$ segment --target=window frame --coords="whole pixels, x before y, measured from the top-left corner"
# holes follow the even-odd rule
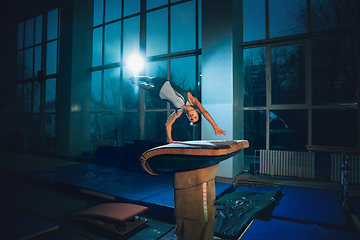
[[[147,0],[140,0],[140,12],[125,16],[124,15],[124,0],[121,1],[121,17],[105,23],[105,0],[103,2],[102,23],[93,24],[93,30],[102,27],[102,61],[101,65],[89,67],[90,72],[101,71],[102,87],[103,89],[104,71],[111,68],[120,67],[120,88],[123,88],[122,83],[124,76],[124,69],[126,66],[126,62],[123,58],[123,42],[124,20],[139,16],[140,16],[140,55],[145,56],[146,46],[146,17],[148,13],[152,13],[156,11],[165,9],[168,13],[168,35],[167,39],[168,43],[167,49],[167,53],[153,56],[144,57],[146,63],[149,63],[167,60],[167,77],[171,75],[171,59],[183,58],[191,56],[195,56],[195,88],[194,96],[200,98],[200,78],[201,72],[200,68],[201,56],[201,33],[200,35],[201,26],[199,26],[201,14],[201,0],[184,0],[173,2],[169,0],[166,4],[147,9],[146,4]],[[178,52],[171,53],[171,8],[178,5],[190,2],[194,2],[195,8],[195,49]],[[120,98],[120,111],[104,111],[103,109],[95,111],[91,110],[91,115],[99,114],[100,118],[101,132],[99,138],[100,139],[104,138],[103,127],[103,114],[111,114],[118,115],[118,119],[122,119],[127,114],[138,114],[139,130],[139,134],[138,139],[146,139],[146,130],[145,117],[147,113],[166,113],[166,117],[167,119],[174,110],[169,103],[166,104],[166,108],[146,108],[145,99],[145,91],[140,89],[138,96],[139,105],[137,109],[124,109],[122,105],[122,101]],[[119,62],[104,64],[104,44],[105,26],[118,21],[121,21],[121,35],[120,33],[121,43],[120,52],[121,56]],[[121,133],[121,120],[119,120],[117,143],[120,146],[128,141]],[[196,130],[196,133],[192,132],[192,136],[196,135],[200,136],[200,130]],[[139,75],[145,75],[145,70],[143,70]],[[166,120],[164,119],[164,125]]]
[[[17,25],[19,29],[20,24],[24,25],[23,31],[21,35],[18,28],[18,47],[16,51],[17,59],[20,52],[24,52],[29,49],[33,49],[32,54],[32,76],[26,77],[24,73],[25,69],[25,59],[23,54],[22,62],[20,66],[22,73],[20,79],[17,75],[13,83],[16,87],[21,86],[21,93],[17,97],[21,102],[21,107],[16,110],[16,114],[17,130],[23,133],[24,137],[24,149],[35,149],[43,151],[56,152],[56,146],[55,142],[56,137],[56,109],[52,112],[46,112],[45,105],[46,83],[48,79],[58,79],[59,65],[60,28],[60,24],[61,8],[57,7],[49,10],[44,11],[29,19],[19,21]],[[46,72],[47,57],[47,45],[52,42],[56,42],[55,73],[47,74]],[[56,21],[57,32],[55,37],[49,40],[47,39],[48,31],[48,14],[57,9],[57,23]],[[32,36],[33,40],[31,45],[25,46],[26,31],[25,26],[25,22],[34,19],[34,23]],[[29,111],[24,111],[24,99],[25,95],[24,91],[26,83],[31,85],[30,102],[30,107]],[[34,86],[36,85],[40,86],[38,104],[39,110],[34,110],[35,93]],[[41,48],[40,61],[40,70],[36,73],[36,49],[40,47]],[[37,38],[36,36],[38,29],[39,31],[36,20],[41,16],[41,38],[40,42],[36,42]],[[52,133],[47,133],[48,125],[47,119],[50,117],[55,120],[55,122],[51,128]],[[36,131],[37,127],[35,118],[39,119],[39,126],[41,128]],[[19,46],[19,39],[22,35],[22,47]],[[55,106],[56,104],[56,85],[55,87]],[[19,71],[18,66],[16,66],[18,72]],[[31,121],[26,121],[27,118]],[[26,131],[27,128],[31,130]]]
[[[266,111],[266,133],[265,142],[266,150],[271,149],[270,145],[270,125],[269,116],[271,110],[286,110],[299,109],[307,110],[308,117],[308,135],[307,145],[313,145],[313,111],[320,109],[332,109],[336,110],[343,109],[358,109],[359,95],[357,97],[357,102],[340,103],[316,105],[312,103],[312,78],[311,51],[312,41],[314,40],[338,36],[343,36],[352,35],[359,31],[360,20],[359,16],[356,25],[323,30],[315,32],[311,31],[311,0],[307,0],[307,32],[299,34],[273,38],[269,38],[269,0],[265,0],[265,17],[266,39],[260,40],[243,42],[234,48],[249,49],[260,47],[266,47],[266,106],[258,107],[239,107],[238,110],[251,111]],[[284,46],[299,43],[305,43],[305,64],[306,68],[305,73],[305,104],[272,104],[271,99],[271,47]],[[359,82],[360,74],[358,71],[355,81],[357,81],[357,89],[360,89]],[[358,148],[360,145],[360,140],[358,136],[357,143]],[[360,48],[359,44],[360,40],[358,37],[357,42],[357,47]],[[356,132],[359,132],[360,124],[358,124]],[[358,58],[356,63],[358,67],[360,59]],[[357,12],[359,13],[360,7],[358,3]],[[307,150],[305,145],[303,150]],[[256,156],[255,152],[251,155]],[[357,56],[359,57],[359,50],[358,51]],[[358,112],[357,116],[360,117]]]

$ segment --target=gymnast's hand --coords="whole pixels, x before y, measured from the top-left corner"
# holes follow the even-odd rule
[[[216,137],[219,133],[220,136],[225,136],[226,135],[226,131],[223,130],[219,128],[217,128],[216,127],[215,132]]]

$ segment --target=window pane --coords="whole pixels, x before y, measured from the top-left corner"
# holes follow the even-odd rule
[[[33,45],[34,43],[34,19],[31,19],[25,22],[25,47],[28,47]]]
[[[357,148],[357,122],[358,122],[356,109],[319,109],[317,110],[313,110],[313,119],[312,117],[313,130],[312,137],[313,145],[331,146],[342,147],[350,147]]]
[[[98,66],[102,64],[102,46],[103,28],[101,27],[93,30],[93,42],[92,61],[92,66]]]
[[[248,41],[252,41],[256,40],[265,39],[266,35],[265,22],[265,0],[244,0],[243,3],[243,38],[244,42]]]
[[[138,16],[125,20],[124,19],[124,23],[123,42],[124,40],[123,47],[123,59],[126,61],[130,56],[135,55],[139,55],[140,41],[140,17]]]
[[[147,13],[147,20],[146,41],[146,56],[151,56],[164,54],[168,53],[168,12],[167,8],[153,12]]]
[[[23,79],[24,75],[23,77],[24,63],[24,53],[23,51],[19,51],[17,54],[17,80],[19,80]]]
[[[26,83],[28,84],[24,84],[24,93],[23,112],[31,112],[31,104],[32,88],[32,84],[30,83]]]
[[[253,156],[255,150],[266,149],[266,113],[265,109],[260,111],[244,111],[244,138],[248,140],[251,144],[250,143],[249,148],[244,149],[244,154],[247,155]]]
[[[102,91],[101,93],[102,85],[102,80],[101,82],[102,77],[101,76],[102,72],[100,71],[95,71],[97,72],[92,72],[92,76],[91,95],[91,111],[101,111],[101,99]]]
[[[139,87],[132,84],[129,80],[129,78],[133,75],[133,71],[129,69],[127,68],[129,67],[124,67],[123,70],[123,77],[121,95],[121,99],[122,109],[125,110],[130,110],[139,109],[139,101],[138,97],[139,91]]]
[[[57,73],[57,41],[52,41],[54,42],[49,42],[47,45],[46,64],[46,74],[48,75]]]
[[[122,142],[132,142],[137,139],[139,139],[139,115],[138,113],[128,112],[123,112],[122,115],[122,121],[119,121],[122,123],[121,130],[119,134],[121,136]]]
[[[25,79],[32,78],[33,76],[33,48],[29,48],[24,51],[24,60],[25,58],[24,65],[24,77]]]
[[[48,17],[47,34],[47,39],[48,41],[53,39],[57,38],[58,32],[58,9],[56,9],[49,12],[48,13]]]
[[[165,123],[167,119],[167,115],[166,112],[148,112],[146,113],[145,114],[145,140],[164,142],[168,141],[167,140],[167,138],[165,128]]]
[[[108,140],[113,140],[117,141],[117,134],[118,124],[117,115],[115,114],[104,114],[103,117],[103,139]]]
[[[243,53],[244,59],[244,107],[253,107],[266,106],[266,47],[259,47],[261,48],[244,49]]]
[[[18,49],[22,49],[24,44],[24,23],[20,23],[19,25],[18,23]]]
[[[147,0],[147,9],[150,9],[164,5],[168,3],[168,0]]]
[[[116,68],[112,69],[108,69],[104,71],[104,80],[103,99],[103,110],[108,111],[116,111],[120,109],[120,68]]]
[[[22,89],[23,85],[21,84],[17,84],[16,87],[17,87],[16,90],[16,111],[17,113],[21,113],[22,112],[23,100],[23,96],[22,98],[23,94]]]
[[[313,104],[349,103],[357,102],[356,92],[357,86],[357,71],[356,67],[357,61],[357,44],[356,46],[357,38],[353,35],[351,36],[341,36],[330,38],[316,40],[312,41],[312,56],[312,100]]]
[[[127,16],[132,14],[139,13],[140,11],[140,0],[124,0],[124,16]]]
[[[185,3],[179,4],[171,7],[171,52],[177,52],[195,49],[195,1],[191,1]]]
[[[91,114],[91,130],[90,128],[91,135],[91,139],[100,139],[101,137],[101,114]]]
[[[146,74],[147,76],[160,77],[167,79],[168,65],[168,61],[166,60],[162,60],[164,61],[151,62],[147,63],[146,66]]]
[[[121,17],[121,0],[106,0],[105,3],[105,22],[108,22],[117,19]]]
[[[50,79],[49,78],[46,82],[45,102],[45,112],[49,113],[53,113],[55,112],[56,102],[56,79],[54,78]]]
[[[196,81],[195,76],[196,64],[195,60],[196,60],[195,56],[190,57],[171,59],[171,65],[170,81],[176,85],[186,90],[191,92],[194,97],[196,97],[197,93],[195,92],[196,86],[195,87]]]
[[[99,24],[103,23],[103,0],[94,0],[94,9],[93,22],[93,26],[99,25]]]
[[[269,34],[271,38],[296,34],[306,33],[307,29],[307,0],[294,0],[290,1],[276,0],[269,0]]]
[[[167,79],[168,63],[167,59],[163,61],[155,62],[151,62],[146,64],[146,75],[148,76],[161,77]],[[148,91],[145,91],[145,101],[146,109],[166,109],[167,105],[167,102],[165,101],[151,96]]]
[[[105,50],[104,63],[107,64],[111,63],[120,62],[120,51],[121,41],[120,37],[121,33],[121,22],[116,22],[105,26]]]
[[[32,135],[36,136],[40,136],[41,132],[40,123],[40,115],[32,115]]]
[[[297,44],[295,45],[291,45],[276,47],[271,48],[271,62],[272,66],[271,73],[271,100],[272,104],[296,104],[305,103],[305,48],[304,44]]]
[[[34,71],[34,76],[37,77],[38,75],[38,71],[42,70],[41,69],[41,44],[40,46],[36,46],[35,49],[35,54]]]
[[[357,4],[360,2],[356,0],[344,0],[340,1],[324,0],[311,0],[311,25],[312,31],[318,31],[347,26],[354,26],[356,23],[357,8]]]
[[[41,87],[40,82],[39,84],[36,80],[34,83],[34,88],[33,105],[33,113],[40,113],[40,95],[41,89],[40,89]]]
[[[45,136],[48,137],[55,137],[55,114],[49,114],[45,115]]]
[[[308,130],[307,123],[307,110],[272,110],[269,115],[270,129],[270,149],[278,150],[289,150],[298,151],[306,149],[308,135],[307,137]]]
[[[35,33],[35,44],[38,44],[42,42],[42,15],[41,15],[37,17],[36,18],[35,22],[36,20]]]

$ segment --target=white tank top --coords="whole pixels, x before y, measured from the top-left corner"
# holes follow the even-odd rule
[[[169,81],[167,81],[162,87],[160,91],[159,96],[160,98],[168,101],[172,103],[174,106],[176,110],[180,109],[182,105],[188,105],[189,107],[190,103],[184,99],[186,98],[178,92],[174,90]]]

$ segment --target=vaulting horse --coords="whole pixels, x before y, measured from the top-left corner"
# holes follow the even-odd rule
[[[174,178],[176,229],[175,233],[178,239],[195,240],[203,240],[214,239],[213,237],[216,221],[215,217],[216,213],[215,200],[216,196],[215,191],[215,176],[220,162],[229,158],[239,153],[243,148],[247,148],[250,144],[245,140],[224,141],[188,141],[168,144],[151,149],[143,153],[140,159],[143,168],[150,174],[155,175],[161,174],[170,171],[174,171]]]

